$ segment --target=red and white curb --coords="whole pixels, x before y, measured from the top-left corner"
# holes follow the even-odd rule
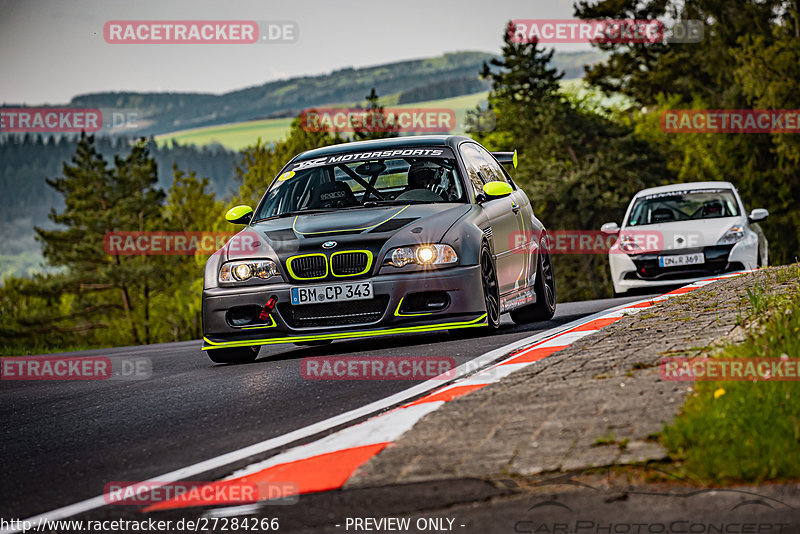
[[[489,385],[516,371],[531,365],[565,348],[582,337],[592,334],[628,315],[634,314],[666,299],[687,293],[720,279],[737,276],[743,273],[735,273],[699,281],[654,298],[619,306],[566,325],[557,333],[531,344],[529,338],[501,349],[507,356],[489,367],[429,393],[422,397],[360,423],[343,429],[316,441],[290,449],[266,460],[249,466],[216,483],[221,484],[241,483],[262,486],[270,483],[289,482],[296,484],[300,495],[337,489],[342,487],[359,467],[398,439],[423,417],[455,398]],[[208,505],[201,500],[193,501],[181,500],[165,501],[148,507],[143,511],[154,511]]]
[[[397,440],[418,421],[450,400],[498,381],[509,374],[534,363],[564,348],[581,337],[595,332],[627,315],[633,314],[674,296],[687,293],[717,280],[738,276],[753,271],[744,271],[701,280],[660,296],[608,309],[548,331],[539,333],[482,355],[456,368],[455,373],[456,381],[440,388],[441,379],[432,379],[380,400],[331,418],[265,441],[158,476],[148,480],[154,486],[190,479],[201,474],[339,427],[393,406],[398,407],[304,445],[291,448],[264,461],[253,464],[210,486],[215,486],[234,481],[262,484],[273,482],[290,482],[296,484],[299,495],[341,488],[358,468],[386,447]],[[55,521],[107,506],[109,495],[101,495],[25,519],[33,525],[43,520]],[[183,498],[179,501],[165,501],[144,509],[144,512],[213,504],[206,502],[189,502]],[[216,508],[212,512],[224,516],[226,508]],[[19,529],[0,529],[0,533],[16,533]],[[215,500],[214,505],[223,504]]]

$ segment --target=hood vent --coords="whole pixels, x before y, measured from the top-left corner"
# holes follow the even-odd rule
[[[394,231],[399,229],[417,220],[417,218],[395,218],[389,220],[370,230],[370,233],[377,233]]]
[[[271,231],[264,233],[268,238],[273,241],[286,241],[297,240],[297,236],[293,230],[289,229],[283,229],[281,230]]]
[[[346,231],[348,230],[339,231],[333,230],[328,232],[315,232],[306,234],[302,234],[304,237],[309,238],[335,237],[336,236],[356,234],[362,233],[362,230],[354,230]]]

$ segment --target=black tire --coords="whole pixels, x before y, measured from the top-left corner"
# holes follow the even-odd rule
[[[207,353],[210,359],[215,363],[239,364],[248,363],[255,361],[260,351],[260,346],[255,346],[251,347],[240,347],[220,349],[208,350]]]
[[[313,340],[315,341],[310,341],[300,342],[294,343],[294,345],[299,346],[325,346],[331,344],[333,340]]]
[[[480,266],[482,287],[487,315],[487,324],[486,328],[490,331],[495,331],[499,329],[500,323],[500,305],[499,286],[497,279],[495,264],[488,246],[484,243],[481,250],[480,261]]]
[[[500,319],[500,310],[499,287],[497,282],[495,264],[487,244],[484,243],[481,250],[480,259],[480,263],[482,283],[482,289],[485,305],[487,309],[487,324],[480,328],[462,328],[449,330],[449,334],[452,338],[457,340],[468,339],[479,337],[488,333],[492,333],[499,329]]]
[[[555,280],[550,253],[547,247],[547,241],[544,237],[540,244],[540,251],[538,257],[538,268],[534,288],[536,295],[536,303],[517,309],[510,312],[511,320],[517,324],[525,324],[540,321],[545,321],[552,318],[556,309],[556,291]]]

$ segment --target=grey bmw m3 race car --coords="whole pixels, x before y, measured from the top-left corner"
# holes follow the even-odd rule
[[[255,209],[240,205],[227,212],[228,221],[247,226],[207,261],[202,299],[204,348],[215,363],[239,363],[255,360],[261,345],[283,343],[322,344],[337,340],[471,328],[498,329],[502,313],[510,312],[513,322],[525,323],[552,318],[555,311],[555,282],[543,224],[535,217],[529,200],[502,165],[517,162],[510,153],[491,153],[468,137],[442,135],[406,137],[346,143],[303,152],[289,162],[271,184]]]

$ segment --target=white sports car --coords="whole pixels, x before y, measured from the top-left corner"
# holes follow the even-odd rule
[[[600,230],[606,233],[619,233],[619,238],[609,251],[609,259],[615,296],[635,289],[646,290],[689,283],[715,274],[756,268],[768,265],[768,243],[762,231],[756,223],[765,220],[769,215],[767,209],[754,209],[748,215],[736,188],[729,182],[697,182],[664,186],[643,190],[636,194],[629,205],[621,228],[615,223],[605,223]]]

